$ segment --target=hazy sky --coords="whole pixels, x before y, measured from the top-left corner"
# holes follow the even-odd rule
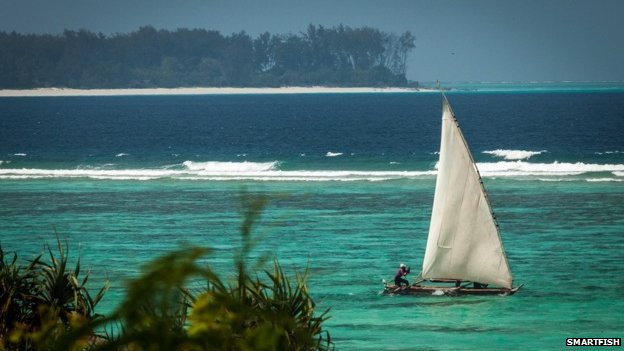
[[[468,0],[458,1],[436,0],[427,1],[413,0],[255,0],[0,0],[0,31],[16,31],[22,33],[60,33],[65,29],[85,29],[106,34],[131,32],[144,24],[169,30],[181,27],[214,29],[226,34],[243,30],[255,37],[259,33],[266,31],[273,33],[297,33],[305,30],[308,24],[362,26],[372,26],[388,32],[400,33],[409,29],[416,37],[416,46],[408,63],[408,79],[423,81],[624,81],[624,0]]]

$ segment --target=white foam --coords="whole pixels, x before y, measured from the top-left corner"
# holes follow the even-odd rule
[[[340,170],[279,170],[279,161],[265,162],[222,162],[216,161],[202,162],[186,161],[182,164],[169,165],[154,169],[114,169],[99,167],[68,169],[16,169],[0,168],[0,179],[80,178],[129,180],[149,180],[163,178],[182,180],[201,180],[230,181],[241,180],[264,181],[308,181],[312,182],[327,181],[383,181],[399,179],[413,179],[436,176],[437,170],[384,171]],[[579,180],[578,175],[585,174],[588,181],[619,181],[624,175],[624,164],[599,164],[571,163],[532,163],[524,161],[502,161],[491,163],[479,163],[478,167],[483,177],[516,177],[550,181],[560,181]],[[601,174],[611,172],[612,177]]]
[[[576,179],[572,178],[537,178],[537,180],[545,182],[567,182],[576,181]]]
[[[99,169],[56,169],[52,170],[48,169],[0,169],[0,178],[14,178],[18,177],[25,178],[85,178],[110,179],[137,179],[147,177],[157,178],[164,177],[168,177],[176,175],[179,171],[162,170],[152,169],[107,170]]]
[[[187,169],[183,170],[175,169],[139,169],[117,170],[91,169],[59,169],[55,170],[39,169],[0,169],[0,179],[29,179],[52,178],[79,178],[129,180],[147,180],[163,178],[169,178],[183,180],[203,180],[228,181],[242,180],[265,181],[309,181],[313,182],[326,181],[382,181],[396,179],[408,179],[434,175],[436,171],[349,171],[315,170],[283,171],[273,169],[277,166],[277,162],[263,163],[242,162],[238,163],[220,162],[211,162],[195,163],[188,161]]]
[[[506,160],[525,160],[530,158],[530,157],[544,153],[547,150],[535,151],[520,150],[516,150],[496,149],[498,150],[482,151],[486,154],[490,154],[495,156],[504,158]]]
[[[588,182],[620,182],[624,181],[623,179],[611,178],[589,178],[585,180]]]
[[[38,179],[49,178],[53,178],[52,176],[48,176],[24,175],[0,175],[0,179]]]
[[[563,163],[558,162],[548,163],[531,163],[523,161],[503,161],[494,163],[478,163],[477,166],[482,176],[554,176],[579,175],[584,173],[607,172],[624,171],[624,164],[588,164],[580,162],[574,163]]]
[[[113,178],[106,176],[89,176],[88,178],[92,179],[105,180],[112,180],[110,179],[119,180],[135,180],[144,181],[158,179],[158,177],[151,177],[147,176],[143,177],[139,176],[117,176]]]
[[[117,157],[122,157],[127,156],[130,154],[124,153],[120,153],[115,156]]]
[[[11,161],[6,161],[0,160],[0,165],[5,164],[9,164],[10,162]]]
[[[329,151],[326,153],[326,157],[335,157],[343,155],[343,153],[339,152],[333,152]]]
[[[12,155],[15,156],[24,157],[28,155],[25,153],[16,153]]]
[[[242,162],[222,162],[216,161],[200,162],[186,161],[182,163],[188,170],[193,171],[213,172],[217,173],[228,172],[226,173],[233,172],[237,173],[244,172],[262,172],[276,169],[279,164],[278,161],[267,162],[261,163],[244,161]]]

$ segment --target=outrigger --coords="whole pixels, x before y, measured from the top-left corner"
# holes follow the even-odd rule
[[[523,285],[511,289],[505,288],[488,288],[487,285],[466,281],[446,279],[422,280],[415,281],[412,285],[399,287],[395,285],[390,285],[384,282],[384,294],[413,295],[446,295],[450,296],[467,295],[512,295],[520,289]]]

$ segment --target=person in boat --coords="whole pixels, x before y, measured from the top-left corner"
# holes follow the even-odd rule
[[[395,275],[394,280],[395,284],[397,287],[401,287],[402,285],[409,286],[410,284],[408,280],[404,278],[406,275],[410,273],[410,267],[407,267],[405,264],[401,263],[399,269]]]

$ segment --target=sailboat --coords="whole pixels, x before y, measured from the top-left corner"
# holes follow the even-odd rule
[[[450,295],[478,294],[482,295],[495,294],[510,295],[516,292],[522,285],[514,288],[512,274],[500,235],[500,231],[478,169],[447,98],[443,93],[442,112],[442,129],[437,178],[429,231],[420,279],[408,287],[399,287],[385,283],[384,293]]]

